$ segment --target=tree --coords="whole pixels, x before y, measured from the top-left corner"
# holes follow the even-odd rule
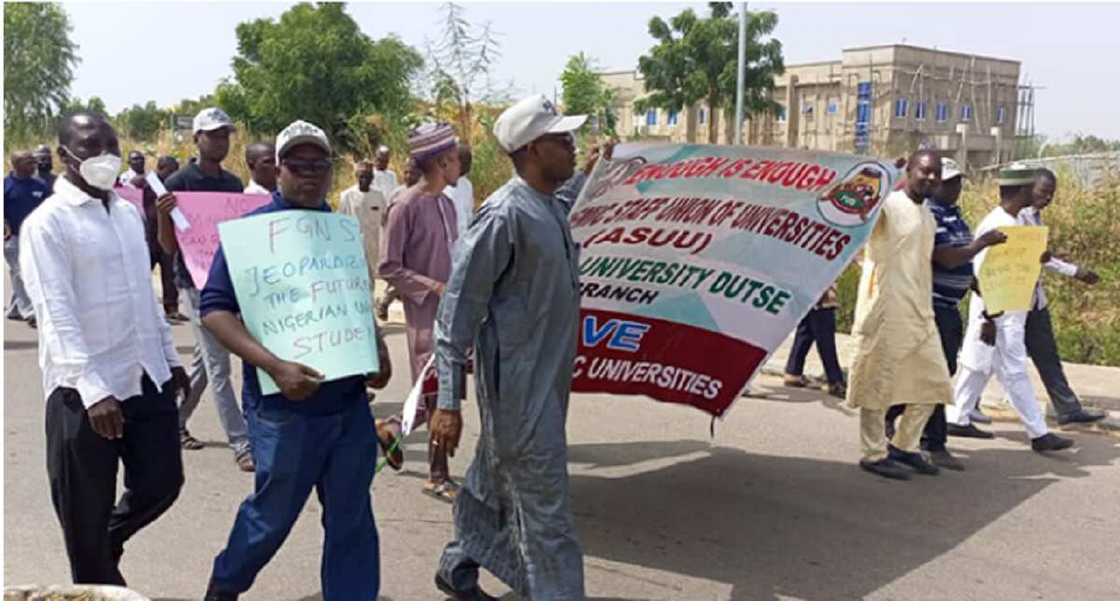
[[[659,42],[639,59],[639,70],[645,79],[645,87],[651,92],[637,103],[639,110],[655,107],[677,112],[705,100],[711,111],[708,135],[709,142],[716,142],[717,117],[721,112],[729,119],[733,118],[736,91],[738,28],[737,18],[731,14],[732,2],[711,2],[709,18],[701,19],[689,8],[666,22],[657,16],[649,21],[649,34]],[[777,23],[777,15],[769,11],[748,13],[744,94],[744,117],[769,111],[776,111],[778,106],[771,98],[775,77],[785,71],[780,41],[769,37]]]
[[[74,69],[79,60],[76,53],[78,48],[69,37],[71,27],[68,16],[59,4],[45,3],[5,2],[4,7],[4,125],[7,136],[16,138],[37,134],[49,129],[52,121],[67,102]]]
[[[115,120],[119,131],[131,138],[139,140],[151,141],[162,128],[168,125],[170,112],[159,109],[154,101],[149,101],[143,106],[136,104],[118,114]]]
[[[560,78],[563,86],[563,100],[565,113],[591,115],[601,126],[606,133],[613,135],[615,126],[615,116],[612,110],[613,93],[604,83],[594,68],[594,61],[581,52],[570,57]]]
[[[429,71],[421,81],[419,86],[430,99],[437,113],[452,113],[451,117],[458,123],[460,136],[469,143],[473,122],[473,105],[478,102],[501,102],[509,99],[506,95],[496,90],[491,78],[491,66],[501,55],[497,34],[488,22],[481,26],[473,26],[464,16],[465,8],[450,2],[442,5],[444,29],[439,42],[426,42]]]
[[[108,117],[108,113],[105,103],[97,96],[91,96],[87,102],[83,102],[78,98],[68,98],[65,104],[60,107],[60,113],[65,114],[80,111],[87,111],[99,114]]]
[[[410,106],[409,80],[424,65],[420,54],[393,36],[374,41],[363,33],[341,3],[323,3],[316,5],[301,3],[286,11],[279,20],[259,19],[237,25],[238,52],[233,61],[234,80],[219,84],[216,94],[217,103],[235,119],[247,123],[250,129],[270,133],[278,131],[295,119],[303,119],[321,126],[345,150],[352,141],[349,131],[355,119],[374,112],[393,114],[405,112]]]

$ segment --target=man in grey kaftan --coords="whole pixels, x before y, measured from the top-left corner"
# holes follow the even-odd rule
[[[579,320],[578,248],[571,239],[567,219],[573,198],[557,192],[575,190],[582,179],[571,180],[575,151],[569,132],[582,124],[583,118],[559,116],[545,98],[535,95],[509,108],[495,124],[495,136],[513,159],[518,174],[487,199],[461,241],[436,324],[436,362],[440,383],[432,438],[454,447],[462,424],[458,420],[451,437],[442,437],[441,415],[459,420],[459,405],[465,394],[465,371],[468,355],[473,348],[481,431],[475,457],[455,505],[456,539],[445,548],[436,579],[437,587],[457,601],[492,600],[476,585],[481,565],[519,593],[535,601],[584,601],[582,553],[569,504],[565,426]]]

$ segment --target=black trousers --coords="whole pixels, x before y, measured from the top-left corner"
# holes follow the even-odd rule
[[[963,341],[964,327],[959,308],[945,308],[934,305],[935,322],[951,377],[957,370],[957,360]],[[935,405],[934,411],[924,427],[920,446],[927,451],[944,451],[947,443],[947,423],[943,404]],[[895,405],[890,408],[886,415],[887,432],[893,432],[895,419],[905,411],[905,405]]]
[[[125,542],[138,531],[162,515],[176,499],[184,480],[179,437],[177,404],[167,382],[160,393],[148,378],[144,376],[141,395],[123,401],[124,436],[116,441],[103,438],[93,430],[80,396],[75,389],[58,388],[48,397],[46,413],[47,465],[53,505],[62,528],[74,584],[125,585],[118,566]],[[123,463],[125,492],[115,504],[118,462]]]
[[[1082,410],[1080,399],[1071,388],[1065,375],[1055,338],[1050,313],[1046,307],[1042,309],[1032,309],[1028,314],[1025,329],[1025,342],[1028,354],[1038,371],[1056,414],[1060,416],[1076,413]]]
[[[156,265],[160,266],[162,301],[165,312],[178,311],[179,299],[179,292],[174,280],[174,256],[166,253],[159,247],[158,243],[149,242],[151,269],[155,269]]]
[[[819,356],[825,369],[827,380],[831,384],[844,382],[844,376],[838,360],[835,342],[836,319],[834,308],[812,309],[798,325],[785,370],[787,374],[798,376],[803,375],[805,359],[815,341]]]

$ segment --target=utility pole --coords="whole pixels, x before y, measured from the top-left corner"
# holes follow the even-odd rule
[[[745,59],[747,23],[747,2],[742,2],[739,18],[738,53],[737,78],[736,107],[734,141],[734,145],[742,145],[743,112],[744,108]]]

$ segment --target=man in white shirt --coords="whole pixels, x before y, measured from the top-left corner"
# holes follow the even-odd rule
[[[982,296],[973,293],[969,308],[970,318],[959,360],[959,370],[954,381],[955,404],[945,407],[949,435],[977,438],[993,438],[992,433],[981,430],[971,423],[971,415],[993,371],[1003,387],[1025,427],[1033,450],[1040,452],[1066,449],[1073,445],[1073,441],[1049,432],[1026,368],[1027,352],[1025,342],[1026,311],[1012,311],[990,315],[986,310]],[[976,230],[976,236],[981,237],[989,230],[1016,225],[1019,212],[1032,204],[1036,171],[1019,163],[999,171],[1000,204],[983,219]],[[974,262],[974,273],[980,273],[989,248],[978,253]]]
[[[466,232],[474,216],[475,208],[474,200],[473,185],[468,178],[472,163],[472,155],[471,146],[462,143],[459,147],[459,154],[461,169],[461,174],[455,186],[449,186],[444,190],[444,194],[451,198],[454,204],[456,212],[458,231],[462,240],[462,233]]]
[[[1046,296],[1041,277],[1036,285],[1032,309],[1028,312],[1025,330],[1027,351],[1043,382],[1060,425],[1072,423],[1089,423],[1104,419],[1104,411],[1083,407],[1077,395],[1071,388],[1065,375],[1055,338]],[[1017,221],[1020,225],[1038,226],[1042,225],[1041,213],[1052,201],[1057,189],[1056,175],[1048,169],[1039,169],[1032,191],[1033,205],[1020,211]],[[1100,277],[1094,272],[1052,255],[1042,266],[1048,270],[1075,279],[1089,285],[1095,285]]]
[[[251,180],[244,190],[244,194],[263,194],[270,195],[277,189],[277,168],[274,143],[268,142],[259,142],[248,145],[245,151],[245,159],[251,174]]]
[[[190,387],[162,311],[154,297],[142,219],[135,207],[111,191],[121,164],[116,133],[102,116],[83,111],[70,116],[59,131],[59,156],[66,172],[56,181],[55,192],[23,225],[21,262],[32,301],[39,317],[39,356],[46,399],[47,464],[52,500],[63,531],[74,583],[126,585],[118,567],[126,540],[164,513],[177,497],[183,481],[176,395]],[[125,491],[114,507],[119,462],[124,464]]]
[[[391,200],[391,195],[398,185],[398,181],[397,176],[389,167],[391,152],[388,146],[381,145],[377,150],[375,154],[375,168],[373,172],[373,180],[372,187],[380,191],[387,201]]]
[[[357,184],[342,192],[339,203],[339,212],[354,217],[359,223],[371,284],[374,280],[379,262],[379,250],[381,231],[386,210],[386,198],[380,191],[371,187],[373,180],[373,165],[368,161],[363,161],[356,166]],[[371,301],[373,292],[371,287]]]
[[[145,171],[146,159],[140,151],[134,150],[129,153],[128,159],[129,169],[120,175],[117,181],[118,185],[133,188],[141,188],[133,182],[138,178],[144,178],[146,174]]]

